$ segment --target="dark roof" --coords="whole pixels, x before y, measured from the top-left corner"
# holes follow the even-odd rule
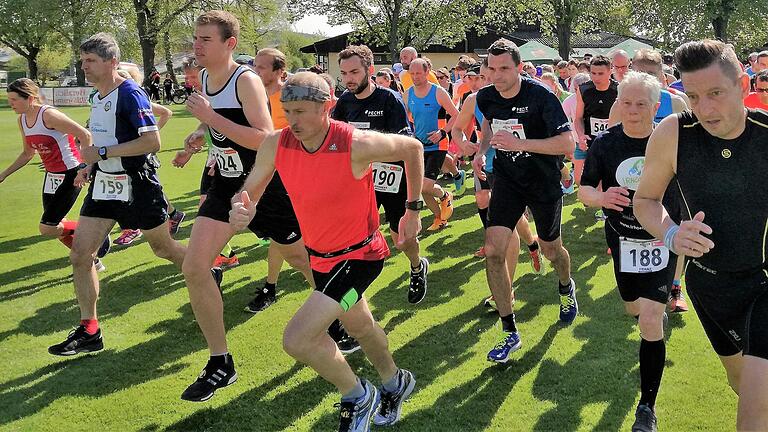
[[[557,47],[557,40],[555,36],[544,37],[540,31],[531,29],[530,25],[525,31],[506,32],[488,29],[484,35],[479,35],[474,29],[466,32],[465,40],[458,42],[453,48],[441,45],[431,45],[419,52],[423,53],[450,53],[477,52],[477,50],[484,50],[500,37],[504,37],[520,45],[532,40],[537,41],[551,47]],[[590,33],[573,35],[571,41],[572,48],[610,48],[630,38],[654,46],[659,44],[655,41],[636,36],[629,36],[601,31]],[[316,53],[321,54],[333,52],[340,52],[350,44],[366,42],[360,38],[354,36],[354,31],[322,40],[301,48],[302,53]],[[369,46],[374,53],[385,53],[390,51],[386,45],[375,46]]]

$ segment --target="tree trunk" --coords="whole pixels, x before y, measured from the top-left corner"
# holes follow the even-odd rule
[[[714,33],[714,37],[719,40],[723,42],[728,42],[727,31],[728,21],[728,17],[719,16],[712,19],[712,25]]]
[[[153,19],[151,12],[147,7],[147,0],[134,0],[133,2],[137,18],[137,27],[142,55],[142,60],[144,71],[145,83],[141,83],[146,86],[154,68],[155,54],[155,50],[157,43],[157,34],[154,30]]]
[[[572,26],[575,16],[575,9],[570,0],[565,0],[559,1],[555,0],[552,3],[555,19],[555,30],[558,41],[558,52],[561,58],[565,60],[569,60],[571,53],[571,32]]]
[[[25,56],[28,64],[28,68],[30,76],[29,77],[31,80],[36,81],[38,80],[38,74],[37,57],[40,51],[40,47],[28,47],[28,56]]]
[[[170,37],[170,33],[166,30],[163,34],[163,45],[166,63],[167,73],[171,73],[171,78],[176,85],[178,84],[174,70],[172,58],[172,54]]]
[[[389,24],[389,41],[388,45],[390,52],[393,64],[399,62],[399,42],[398,33],[399,19],[401,8],[401,1],[394,1],[394,7],[392,13],[392,18]]]

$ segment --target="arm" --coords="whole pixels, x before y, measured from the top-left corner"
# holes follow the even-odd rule
[[[156,118],[157,116],[157,124],[159,129],[162,129],[174,113],[169,109],[156,103],[151,103],[152,111]]]
[[[549,155],[563,155],[569,153],[572,147],[571,132],[570,130],[548,138],[542,139],[520,139],[506,131],[500,131],[493,135],[490,140],[490,144],[496,149],[510,151],[526,151],[531,153],[535,153]]]
[[[450,96],[444,88],[438,87],[437,97],[437,101],[446,112],[451,118],[446,125],[446,131],[450,131],[453,127],[459,114],[458,110],[454,104]]]
[[[610,110],[608,122],[608,126],[609,128],[621,123],[620,115],[619,112],[618,101],[614,101],[612,105]],[[582,127],[583,129],[583,125],[582,123]]]
[[[688,109],[688,105],[685,100],[679,95],[671,94],[672,109],[673,113],[679,113],[684,111]]]
[[[264,140],[274,129],[268,109],[266,92],[260,79],[255,74],[245,73],[238,78],[237,89],[245,115],[251,126],[239,125],[227,119],[214,111],[207,99],[197,93],[190,96],[187,102],[188,109],[198,120],[221,133],[241,146],[254,150],[258,150]]]
[[[460,148],[464,154],[470,155],[478,150],[478,145],[462,139],[465,130],[470,129],[469,126],[471,126],[475,115],[476,100],[476,95],[474,94],[467,97],[462,105],[462,107],[455,119],[455,121],[451,130],[452,141]]]
[[[14,162],[5,170],[0,173],[0,184],[9,176],[16,171],[24,166],[34,157],[35,153],[34,149],[28,146],[24,140],[22,140],[23,144],[22,143],[23,147],[22,151]],[[24,137],[19,117],[18,127],[22,133],[22,137]]]
[[[60,132],[71,135],[77,139],[81,150],[92,145],[92,137],[89,131],[58,110],[49,108],[44,111],[43,116],[43,120],[45,125]]]
[[[584,126],[584,103],[579,89],[577,86],[576,91],[576,108],[574,117],[573,126],[579,141],[579,146],[582,150],[586,150],[586,142],[590,138],[586,136]]]
[[[275,159],[279,136],[281,132],[277,131],[270,134],[262,143],[256,157],[253,168],[244,183],[240,191],[232,197],[232,208],[230,211],[230,225],[237,231],[244,229],[248,225],[255,215],[256,208],[256,204],[263,194],[275,171]]]
[[[475,173],[481,180],[485,180],[486,176],[483,170],[486,160],[485,161],[487,151],[491,148],[490,139],[493,133],[489,122],[484,118],[481,124],[481,142],[472,162],[472,166]]]

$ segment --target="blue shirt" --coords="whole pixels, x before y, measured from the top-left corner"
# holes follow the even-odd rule
[[[431,142],[428,138],[429,134],[439,129],[438,124],[438,113],[442,107],[437,100],[437,85],[432,84],[428,93],[424,98],[417,97],[415,93],[415,86],[411,86],[408,91],[408,108],[413,117],[415,129],[415,137],[421,141],[424,146],[424,152],[439,150],[439,145]]]
[[[672,101],[671,94],[669,91],[662,89],[660,96],[660,104],[657,110],[654,121],[658,124],[662,120],[669,115],[673,114]]]

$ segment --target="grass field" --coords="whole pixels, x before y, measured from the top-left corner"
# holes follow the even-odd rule
[[[229,342],[241,379],[234,385],[219,391],[211,401],[197,405],[178,398],[208,359],[206,346],[192,314],[183,278],[173,266],[154,257],[146,242],[111,252],[106,258],[99,309],[106,350],[73,358],[59,358],[47,355],[46,347],[62,340],[79,318],[66,248],[58,242],[38,235],[42,173],[36,159],[0,185],[1,216],[0,221],[0,365],[0,431],[309,431],[327,431],[335,429],[337,393],[311,370],[296,363],[280,349],[282,328],[310,291],[300,274],[285,267],[278,285],[278,303],[254,317],[242,310],[266,275],[266,249],[250,234],[240,234],[233,239],[243,265],[226,272],[223,287]],[[527,255],[522,255],[515,285],[518,289],[516,311],[524,346],[507,365],[491,365],[484,357],[497,340],[497,317],[479,304],[488,293],[483,261],[472,256],[484,237],[471,194],[456,201],[456,212],[446,231],[421,236],[422,251],[431,261],[428,298],[415,307],[406,302],[407,260],[398,252],[387,260],[383,273],[366,293],[374,314],[389,335],[396,362],[415,373],[418,390],[404,406],[403,420],[392,431],[519,431],[630,430],[639,393],[638,348],[640,334],[634,320],[625,316],[605,250],[601,223],[570,195],[563,213],[563,237],[571,254],[581,314],[569,328],[557,324],[556,277],[551,269],[542,277],[531,273]],[[721,431],[735,428],[736,399],[694,313],[671,316],[667,366],[656,406],[661,431]],[[187,242],[196,209],[203,156],[198,156],[183,170],[171,167],[170,160],[196,122],[177,105],[174,117],[162,132],[161,177],[171,202],[188,214],[178,238]],[[18,155],[21,142],[12,110],[0,108],[0,167],[4,168]],[[347,357],[354,370],[378,383],[373,369],[360,352]],[[64,110],[81,123],[88,116],[85,107]],[[76,218],[79,203],[70,215]],[[430,223],[424,212],[424,227]]]

